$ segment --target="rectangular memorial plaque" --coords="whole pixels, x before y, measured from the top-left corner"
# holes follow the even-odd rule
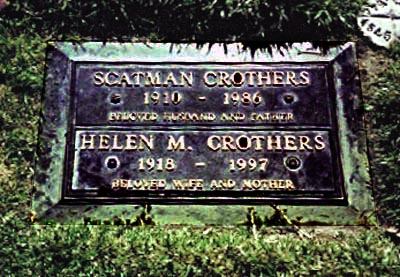
[[[346,205],[351,204],[355,192],[363,197],[363,206],[366,200],[368,173],[365,164],[365,138],[362,132],[362,121],[358,108],[359,90],[355,68],[354,45],[350,43],[333,47],[323,52],[306,43],[296,44],[287,49],[269,54],[257,51],[253,56],[238,44],[227,44],[227,53],[221,44],[206,49],[190,44],[147,44],[86,43],[80,46],[69,43],[57,43],[49,50],[45,102],[44,127],[39,151],[40,159],[36,177],[38,190],[34,200],[34,209],[41,214],[58,205],[119,204],[235,204]],[[354,190],[353,184],[365,186]]]

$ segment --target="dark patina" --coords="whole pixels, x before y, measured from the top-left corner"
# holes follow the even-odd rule
[[[230,46],[227,53],[219,48],[205,51],[188,44],[174,50],[165,44],[111,44],[104,46],[94,43],[83,45],[59,44],[48,52],[49,67],[46,88],[46,108],[41,147],[42,155],[37,176],[39,190],[35,197],[37,211],[58,204],[219,204],[224,205],[231,204],[346,205],[353,202],[355,194],[362,195],[361,206],[366,205],[365,188],[359,187],[369,180],[367,168],[360,166],[366,159],[362,119],[358,107],[360,94],[355,65],[353,44],[338,46],[323,52],[303,44],[288,49],[286,54],[278,51],[272,54],[258,53],[253,57],[236,45]]]

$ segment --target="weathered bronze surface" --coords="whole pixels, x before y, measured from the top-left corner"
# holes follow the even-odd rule
[[[69,43],[59,43],[49,50],[45,100],[44,127],[39,153],[40,159],[36,177],[38,190],[34,200],[34,209],[41,214],[58,205],[151,204],[230,204],[261,205],[276,204],[303,205],[347,205],[361,201],[357,208],[368,209],[372,203],[366,185],[369,181],[366,164],[365,145],[359,102],[359,88],[355,68],[354,45],[350,43],[330,49],[325,53],[306,44],[299,44],[286,51],[271,54],[256,52],[254,57],[236,45],[229,45],[227,54],[220,45],[215,49],[198,49],[192,45],[180,45],[177,50],[166,44],[114,44],[88,43],[80,46]]]
[[[244,197],[265,197],[275,201],[288,199],[292,200],[318,197],[327,200],[340,197],[338,182],[338,159],[333,155],[328,131],[286,131],[222,130],[215,130],[177,131],[153,130],[97,131],[77,131],[75,153],[76,164],[72,170],[73,180],[72,184],[65,192],[66,199],[89,199],[95,197],[113,197],[114,201],[125,202],[142,197],[152,197],[164,201],[179,202],[179,197],[188,197],[194,202],[216,199],[222,203],[226,202],[228,197],[237,197],[232,202]],[[300,143],[295,141],[298,137],[310,139],[309,148],[302,151],[286,150],[285,137],[293,140],[290,149],[300,148]],[[137,147],[126,150],[112,150],[112,142],[115,141],[118,148],[126,147],[126,134],[137,140]],[[224,138],[235,139],[232,149],[222,150]],[[90,149],[90,144],[82,145],[82,136],[87,139],[91,134],[95,143],[94,149]],[[100,136],[109,140],[108,149],[99,150]],[[151,149],[145,145],[140,148],[140,136],[147,140],[154,139]],[[179,136],[183,144],[173,152],[173,147],[168,147],[168,141],[179,141]],[[280,141],[280,145],[272,145],[268,150],[268,140],[275,142]],[[314,138],[325,141],[324,145],[313,142]],[[191,184],[191,180],[199,180],[195,183]],[[246,203],[247,199],[241,203]]]
[[[151,199],[164,203],[184,201],[223,204],[229,202],[248,203],[322,201],[326,204],[333,200],[345,202],[341,168],[339,159],[332,90],[329,86],[327,78],[331,77],[328,64],[286,63],[256,64],[227,63],[223,64],[201,63],[175,63],[151,64],[83,62],[75,64],[72,70],[72,82],[74,123],[71,127],[71,143],[74,147],[74,155],[69,156],[66,163],[68,177],[64,185],[64,200],[69,201],[100,201],[104,200],[125,203]],[[287,159],[298,164],[289,168]]]
[[[330,111],[333,103],[330,103],[327,79],[328,64],[308,64],[290,65],[285,63],[266,65],[255,64],[251,65],[238,63],[214,65],[206,62],[198,64],[178,64],[170,63],[162,65],[142,64],[125,64],[85,63],[76,65],[76,77],[74,89],[76,93],[76,125],[87,126],[111,126],[166,125],[183,126],[216,125],[234,126],[253,125],[267,126],[274,125],[317,126],[331,126]],[[191,76],[192,83],[181,82],[181,73]],[[301,85],[301,73],[308,73],[308,84]],[[172,73],[176,82],[167,82],[163,81]],[[292,76],[293,83],[287,82],[288,75]],[[159,83],[150,83],[158,77]],[[96,73],[103,78],[97,80]],[[239,82],[235,85],[235,76]],[[105,79],[111,82],[97,81]],[[243,95],[249,96],[247,100]],[[221,118],[225,112],[226,116]]]

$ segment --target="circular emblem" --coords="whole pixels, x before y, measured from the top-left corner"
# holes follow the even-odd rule
[[[374,44],[388,48],[400,37],[400,0],[371,0],[363,9],[358,18],[358,24],[364,35],[369,37]]]

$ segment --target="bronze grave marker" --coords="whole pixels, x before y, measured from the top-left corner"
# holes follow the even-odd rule
[[[37,191],[34,197],[34,210],[39,214],[48,214],[62,206],[69,207],[145,204],[170,205],[198,204],[207,205],[269,205],[273,204],[350,207],[356,203],[364,210],[370,210],[372,206],[366,155],[365,139],[360,108],[360,95],[354,48],[354,44],[348,43],[322,50],[307,43],[296,43],[283,51],[276,49],[271,53],[258,51],[253,55],[238,44],[216,45],[200,48],[192,44],[97,43],[93,42],[80,45],[69,43],[55,43],[48,52],[44,118],[36,180]]]

